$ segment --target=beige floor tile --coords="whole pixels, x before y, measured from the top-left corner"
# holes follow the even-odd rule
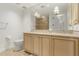
[[[0,56],[31,56],[29,54],[24,52],[24,50],[18,51],[10,50],[6,50],[8,51],[3,51],[5,52],[0,53]]]

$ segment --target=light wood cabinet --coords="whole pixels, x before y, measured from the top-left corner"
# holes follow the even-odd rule
[[[33,35],[35,36],[34,39],[34,54],[38,55],[42,56],[40,55],[46,56],[50,55],[50,41],[51,37],[49,36],[37,35]]]
[[[59,56],[74,56],[75,54],[75,47],[74,49],[75,44],[75,40],[70,39],[66,38],[54,38],[54,44],[55,42],[54,46],[55,44],[54,51],[54,55]]]
[[[67,37],[65,37],[61,36],[63,37],[59,36],[47,35],[43,34],[45,35],[41,34],[34,34],[26,33],[24,36],[24,47],[25,51],[26,51],[39,56],[78,56],[79,54],[79,39],[78,41],[79,38]]]
[[[27,50],[29,52],[33,53],[33,35],[25,34],[24,37],[24,46],[25,50]]]
[[[50,54],[50,49],[51,45],[50,47],[51,40],[51,37],[49,36],[43,36],[42,39],[42,55],[47,56],[51,55]]]
[[[34,35],[34,52],[32,52],[36,55],[42,55],[42,50],[41,52],[42,46],[41,48],[42,45],[40,36],[36,35]]]
[[[50,43],[50,56],[54,56],[54,40],[55,39],[51,38]]]

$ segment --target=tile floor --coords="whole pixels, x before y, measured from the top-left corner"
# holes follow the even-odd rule
[[[11,50],[7,50],[7,51],[2,52],[1,51],[0,56],[34,56],[30,54],[24,52],[24,50],[18,51]]]

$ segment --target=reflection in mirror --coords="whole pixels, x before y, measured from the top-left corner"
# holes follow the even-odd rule
[[[59,32],[67,30],[67,25],[66,27],[67,23],[67,18],[66,20],[67,16],[66,17],[67,14],[66,13],[67,11],[63,9],[61,10],[60,11],[59,6],[55,6],[53,11],[54,12],[50,13],[49,18],[49,30],[56,32]]]
[[[36,30],[48,30],[49,28],[48,22],[49,23],[47,18],[44,16],[40,17],[36,17]]]
[[[69,24],[68,28],[69,30],[78,31],[79,31],[78,27],[79,29],[79,23],[78,12],[79,14],[78,8],[79,10],[78,6],[79,4],[77,3],[71,3],[73,4],[69,4],[68,7],[68,15],[67,13],[69,21],[68,22],[68,26]]]
[[[51,15],[49,21],[49,29],[50,29],[55,32],[67,30],[65,28],[67,27],[64,25],[67,25],[63,22],[67,20],[64,19],[64,15],[61,16],[57,15]],[[65,26],[65,27],[64,28],[64,26]]]
[[[63,32],[68,31],[72,31],[77,30],[77,29],[79,26],[78,27],[79,22],[78,17],[78,8],[79,10],[78,5],[77,3],[51,3],[45,4],[47,3],[42,3],[40,4],[35,7],[34,6],[35,14],[34,12],[35,20],[35,24],[36,22],[35,29],[36,30],[48,30],[54,32],[61,32],[62,31]],[[48,5],[50,6],[47,6]]]

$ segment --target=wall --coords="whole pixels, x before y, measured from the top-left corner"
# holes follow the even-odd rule
[[[9,4],[5,3],[6,4],[0,4],[0,21],[2,21],[6,23],[8,23],[6,28],[2,29],[0,29],[0,51],[3,51],[8,47],[7,43],[8,43],[6,39],[4,39],[8,36],[12,39],[10,40],[15,40],[22,39],[23,34],[22,36],[23,33],[22,26],[23,28],[22,19],[23,21],[22,17],[23,13],[22,14],[22,9],[13,4]],[[9,45],[10,45],[10,44],[9,43]]]
[[[33,11],[30,9],[25,9],[24,11],[24,15],[23,19],[24,17],[23,22],[23,32],[29,32],[34,30],[35,28],[34,29],[35,25],[35,20],[33,15]]]

